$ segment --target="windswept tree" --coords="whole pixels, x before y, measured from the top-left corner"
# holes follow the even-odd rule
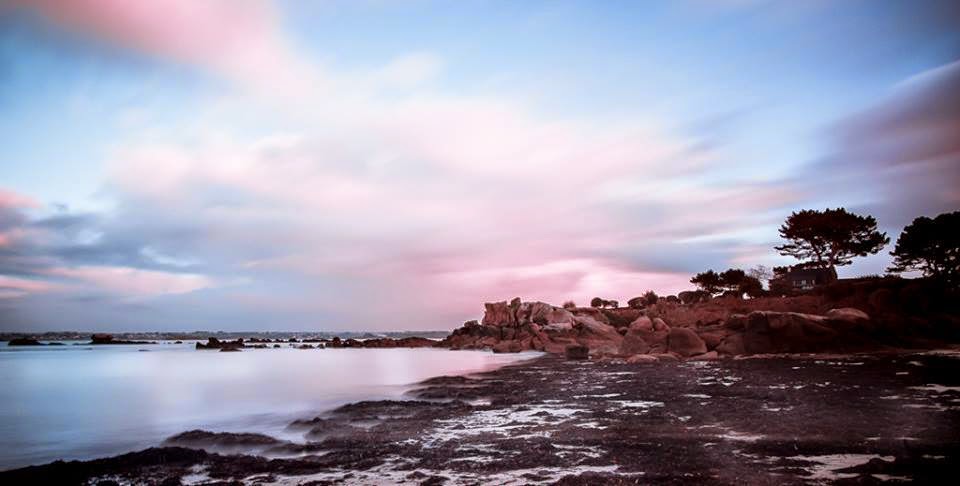
[[[854,257],[877,253],[889,242],[889,238],[877,229],[877,221],[871,216],[862,216],[848,212],[844,208],[819,210],[804,210],[792,213],[779,230],[781,237],[787,240],[786,244],[775,247],[782,255],[791,256],[802,261],[801,266],[826,268],[849,265]]]
[[[712,270],[700,273],[694,276],[690,281],[692,283],[702,290],[712,295],[717,294],[721,292],[723,283],[719,274]]]
[[[750,275],[742,269],[729,269],[719,274],[721,289],[726,292],[737,293],[741,296],[746,294],[752,297],[757,297],[763,294],[763,287],[760,280]]]
[[[925,276],[939,279],[952,286],[960,283],[960,210],[950,213],[943,213],[934,218],[918,217],[909,225],[901,233],[891,254],[894,258],[893,265],[887,270],[894,273],[913,271],[922,272]]]
[[[751,298],[764,296],[766,294],[762,282],[753,276],[747,275],[740,283],[737,290],[751,297]]]
[[[740,269],[729,269],[719,274],[721,284],[721,288],[725,291],[734,291],[738,290],[743,280],[747,277],[745,272]]]

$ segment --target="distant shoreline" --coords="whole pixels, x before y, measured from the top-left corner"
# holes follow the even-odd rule
[[[450,331],[290,331],[200,331],[176,331],[109,332],[75,331],[15,332],[0,332],[0,342],[7,342],[13,339],[23,338],[41,341],[65,341],[88,340],[95,334],[112,334],[116,339],[129,340],[162,340],[166,341],[207,340],[210,336],[222,340],[249,339],[253,338],[264,339],[330,339],[334,337],[359,339],[421,337],[431,339],[441,339],[449,335]]]

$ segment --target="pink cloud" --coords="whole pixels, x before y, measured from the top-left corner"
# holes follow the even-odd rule
[[[5,298],[15,298],[25,296],[29,294],[47,292],[59,288],[58,285],[48,282],[0,275],[0,299]]]
[[[122,296],[146,297],[170,294],[178,294],[187,293],[206,288],[212,287],[214,283],[211,279],[203,275],[174,273],[125,267],[107,266],[84,266],[80,267],[61,267],[49,269],[46,273],[51,276],[80,282],[84,286]]]
[[[39,202],[32,198],[6,189],[0,188],[0,209],[5,208],[15,209],[36,208],[40,206]]]
[[[645,126],[612,126],[608,130],[568,123],[541,122],[516,105],[499,108],[453,100],[450,108],[421,110],[421,105],[396,105],[391,121],[355,119],[346,136],[333,139],[306,129],[295,136],[268,136],[254,141],[219,138],[190,146],[133,144],[117,147],[109,173],[122,207],[144,204],[191,216],[217,244],[271,247],[276,254],[237,262],[236,271],[265,281],[295,278],[355,282],[362,291],[329,299],[320,291],[311,300],[316,310],[334,310],[344,302],[353,302],[350,312],[363,325],[418,314],[475,316],[483,301],[514,297],[560,302],[567,299],[583,302],[596,295],[623,300],[649,290],[671,294],[691,287],[688,274],[626,265],[613,255],[651,243],[666,244],[695,235],[721,235],[764,223],[764,209],[790,203],[798,195],[777,185],[707,184],[686,178],[691,166],[711,174],[703,160],[686,160],[686,142]],[[203,197],[225,191],[246,204],[208,205]],[[633,205],[656,210],[622,210]]]
[[[311,84],[315,86],[321,81],[318,70],[301,59],[279,31],[279,15],[270,2],[259,0],[168,0],[159,2],[115,0],[14,0],[13,4],[34,9],[50,20],[67,29],[157,57],[198,66],[241,81],[265,90],[295,89],[299,92]]]

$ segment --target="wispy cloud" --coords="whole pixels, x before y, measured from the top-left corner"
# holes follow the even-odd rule
[[[195,66],[229,78],[261,91],[281,94],[293,91],[301,93],[309,89],[320,89],[324,81],[322,71],[316,64],[306,62],[294,49],[280,29],[280,16],[273,3],[265,0],[173,0],[161,2],[149,2],[114,0],[12,0],[11,5],[36,11],[63,28],[151,56]]]

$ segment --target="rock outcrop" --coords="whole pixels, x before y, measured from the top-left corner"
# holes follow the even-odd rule
[[[45,344],[35,339],[29,338],[16,338],[8,340],[8,346],[40,346]]]
[[[518,299],[485,304],[485,313],[481,321],[469,321],[437,345],[454,349],[491,349],[497,352],[514,352],[533,350],[564,354],[568,345],[585,345],[593,355],[620,355],[625,338],[626,328],[618,328],[612,325],[604,312],[616,312],[620,310],[603,310],[592,308],[579,308],[567,309],[540,302],[523,302]]]
[[[485,313],[481,321],[469,321],[436,345],[453,349],[491,349],[496,352],[517,352],[532,350],[564,355],[582,355],[584,348],[589,356],[629,358],[630,362],[685,359],[711,360],[740,355],[783,353],[847,352],[882,348],[882,331],[865,311],[855,308],[843,307],[832,309],[822,315],[807,313],[760,310],[739,314],[709,315],[705,322],[688,320],[680,325],[671,326],[662,316],[674,318],[681,314],[664,314],[659,305],[641,309],[562,308],[541,302],[523,302],[519,299],[485,304]]]
[[[113,335],[100,333],[91,335],[91,341],[87,344],[94,345],[119,344],[137,345],[156,344],[154,341],[145,341],[129,340],[115,339]]]
[[[238,351],[246,346],[242,337],[234,341],[221,341],[214,337],[209,337],[207,343],[205,344],[198,342],[196,343],[195,348],[199,350],[210,349],[217,349],[221,351]]]

